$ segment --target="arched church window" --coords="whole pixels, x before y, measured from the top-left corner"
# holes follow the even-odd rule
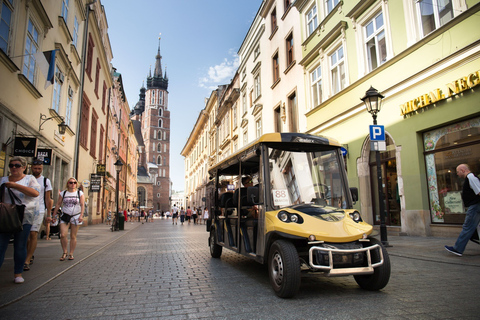
[[[161,156],[158,156],[157,159],[157,165],[161,165],[162,164],[162,160]]]
[[[161,148],[162,150],[161,146],[162,147],[160,143],[158,143],[157,148],[157,152],[162,152]]]
[[[162,140],[162,133],[159,129],[158,134],[158,139],[161,140]]]
[[[158,110],[158,116],[162,117],[160,116],[162,116],[162,111],[163,111],[161,107],[159,107]]]
[[[162,127],[162,119],[159,119],[158,122],[158,127]]]

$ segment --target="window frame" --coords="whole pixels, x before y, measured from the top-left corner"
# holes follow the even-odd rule
[[[342,43],[333,50],[328,55],[329,66],[330,76],[330,87],[332,96],[340,92],[346,88],[347,84],[347,73],[346,66],[345,47],[343,43]],[[332,58],[334,55],[337,56],[341,49],[342,54],[341,58],[336,57],[336,62],[334,63],[332,62]],[[335,83],[334,74],[334,70],[337,70],[338,78],[338,83]],[[341,70],[343,70],[343,84],[342,81],[342,77]],[[341,65],[344,67],[340,70]]]
[[[314,67],[314,69],[308,74],[310,75],[309,80],[310,78],[310,89],[311,105],[312,105],[311,109],[315,108],[322,103],[324,99],[323,98],[324,94],[323,87],[322,67],[320,63]],[[318,95],[318,88],[320,92],[320,95]],[[313,78],[314,74],[316,75],[315,79]],[[320,73],[319,77],[318,73]],[[317,101],[318,103],[314,102]],[[320,70],[319,72],[317,71]],[[315,97],[316,94],[316,99]]]
[[[7,38],[5,40],[0,34],[0,42],[5,42],[6,47],[3,49],[0,45],[0,50],[3,50],[7,55],[10,48],[10,39],[11,41],[13,31],[12,26],[14,22],[15,7],[13,5],[10,1],[2,1],[2,5],[0,11],[0,28],[3,24],[4,25],[8,26]],[[8,24],[7,22],[4,18],[4,10],[5,8],[9,10],[10,14]]]
[[[316,4],[314,4],[307,12],[305,15],[306,29],[306,34],[307,38],[313,34],[318,27],[318,19],[319,21],[318,13],[318,9]],[[312,14],[312,18],[309,18],[310,13],[314,11],[315,10],[314,14],[313,12]],[[314,26],[310,27],[310,25],[312,22]]]
[[[374,70],[379,67],[388,60],[387,30],[385,24],[385,16],[382,9],[380,10],[369,19],[362,25],[364,41],[364,45],[365,55],[367,67],[367,71],[370,72]],[[375,44],[376,64],[377,64],[375,68],[373,68],[372,59],[370,55],[370,51],[368,47],[368,43],[373,39]],[[385,61],[380,60],[381,58],[379,47],[378,36],[383,33],[385,56]],[[374,26],[374,32],[369,36],[367,34],[367,26],[372,22]],[[379,28],[377,27],[376,22],[377,18],[382,14],[383,25]]]
[[[41,39],[39,30],[41,30],[36,24],[30,16],[28,19],[24,52],[25,53],[22,68],[22,74],[33,84],[35,83],[36,71],[36,61],[34,55],[39,52],[40,48],[39,40]],[[36,33],[36,35],[31,33],[30,28],[30,24]]]

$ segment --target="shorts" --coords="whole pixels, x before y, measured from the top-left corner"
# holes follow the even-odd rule
[[[44,220],[44,216],[45,214],[46,213],[42,212],[36,217],[35,217],[34,221],[32,224],[32,226],[30,232],[39,232],[41,226]]]
[[[73,225],[82,225],[83,223],[84,222],[79,222],[79,220],[78,220],[80,216],[80,214],[76,214],[78,215],[71,216],[73,217],[71,218],[69,223]],[[66,224],[66,222],[60,219],[59,219],[60,224]]]

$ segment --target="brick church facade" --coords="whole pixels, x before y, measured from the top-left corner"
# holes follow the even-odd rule
[[[169,165],[170,159],[170,112],[168,106],[168,80],[166,70],[163,74],[162,67],[160,49],[160,42],[156,59],[154,71],[150,70],[147,79],[147,86],[140,89],[139,100],[135,107],[131,113],[131,118],[134,125],[135,135],[143,141],[143,146],[140,147],[140,155],[138,163],[137,182],[137,192],[139,203],[139,207],[146,210],[153,209],[154,212],[165,212],[170,210],[170,202],[171,186]]]

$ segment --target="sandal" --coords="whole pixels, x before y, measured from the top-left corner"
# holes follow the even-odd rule
[[[66,259],[67,255],[67,254],[68,253],[64,252],[61,257],[60,260],[60,261],[64,261]]]
[[[24,264],[23,271],[29,271],[30,269],[29,264]]]
[[[33,254],[31,259],[30,260],[30,264],[29,262],[30,265],[34,263],[34,258]]]
[[[74,260],[74,256],[71,254],[68,256],[68,260]]]

